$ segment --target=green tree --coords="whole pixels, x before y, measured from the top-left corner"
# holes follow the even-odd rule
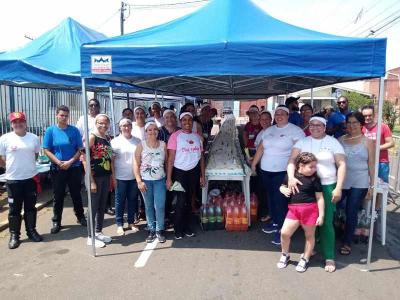
[[[383,117],[384,121],[390,128],[393,132],[394,127],[399,116],[399,113],[393,103],[387,100],[384,101],[383,110]]]
[[[345,96],[349,101],[349,108],[354,111],[358,110],[364,106],[373,104],[373,100],[370,98],[364,95],[360,94],[356,92],[346,92],[342,95]]]

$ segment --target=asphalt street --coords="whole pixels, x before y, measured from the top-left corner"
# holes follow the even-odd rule
[[[8,235],[6,231],[1,233],[0,242],[0,299],[134,299],[138,297],[145,299],[321,299],[398,299],[399,291],[397,284],[400,273],[400,263],[388,256],[387,249],[374,242],[374,250],[372,268],[370,272],[361,271],[366,267],[362,261],[366,256],[366,245],[359,245],[354,247],[352,255],[347,257],[338,257],[338,270],[332,274],[326,273],[323,268],[323,261],[319,255],[312,259],[311,265],[306,273],[300,274],[295,271],[295,266],[302,251],[302,235],[299,231],[294,239],[292,250],[293,263],[283,270],[276,269],[276,264],[280,254],[279,249],[270,243],[271,237],[263,233],[257,226],[249,231],[240,233],[220,231],[206,232],[197,231],[197,236],[193,238],[185,238],[179,241],[173,240],[172,232],[168,234],[166,243],[147,246],[144,241],[146,237],[145,224],[141,224],[142,230],[136,233],[127,231],[125,236],[119,237],[115,236],[116,228],[112,217],[107,217],[104,233],[111,235],[114,239],[111,245],[97,251],[98,257],[92,257],[91,248],[86,245],[86,229],[77,224],[71,208],[64,209],[63,230],[57,235],[50,235],[51,217],[51,208],[46,208],[40,211],[38,219],[38,231],[44,236],[44,242],[34,243],[27,240],[25,233],[21,234],[23,242],[19,248],[11,251],[7,249]]]

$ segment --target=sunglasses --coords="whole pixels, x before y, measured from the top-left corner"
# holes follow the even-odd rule
[[[98,107],[100,105],[96,104],[89,104],[89,107]]]
[[[345,101],[338,101],[337,104],[344,104],[348,102]]]

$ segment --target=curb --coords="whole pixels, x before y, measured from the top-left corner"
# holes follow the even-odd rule
[[[53,199],[51,199],[40,203],[37,203],[35,206],[37,210],[38,211],[39,211],[45,207],[53,201]],[[8,219],[7,221],[0,223],[0,233],[9,227],[9,224]],[[22,216],[24,215],[24,211],[22,211]]]

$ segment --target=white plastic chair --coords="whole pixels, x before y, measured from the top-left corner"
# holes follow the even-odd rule
[[[382,200],[380,212],[380,218],[381,218],[380,222],[381,240],[381,244],[384,246],[386,242],[386,236],[387,214],[387,205],[389,189],[389,185],[386,183],[382,181],[380,181],[375,187],[377,194],[381,194],[382,196]],[[367,211],[371,214],[371,209],[372,203],[370,200],[368,203]]]

